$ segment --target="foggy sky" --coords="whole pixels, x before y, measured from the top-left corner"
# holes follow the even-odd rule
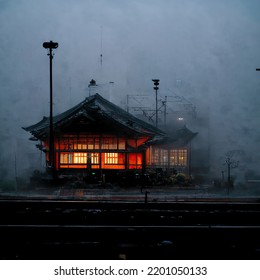
[[[219,157],[231,149],[243,149],[253,164],[259,163],[260,123],[260,73],[254,70],[260,66],[260,2],[256,0],[130,0],[4,0],[0,0],[0,89],[1,157],[1,162],[9,162],[0,166],[2,174],[6,169],[12,175],[14,158],[26,168],[31,168],[31,154],[39,159],[39,152],[28,139],[30,135],[20,128],[33,124],[42,119],[43,115],[49,116],[49,59],[46,51],[42,46],[42,42],[51,40],[59,42],[59,48],[54,52],[53,69],[54,114],[60,113],[81,101],[88,95],[88,84],[92,78],[102,85],[101,94],[123,107],[127,94],[154,94],[152,79],[156,78],[160,79],[159,95],[163,97],[171,92],[176,92],[189,100],[196,106],[198,115],[208,119],[210,130],[205,135],[205,129],[199,126],[194,128],[202,137],[210,139],[212,165],[218,170]],[[110,80],[114,82],[112,96],[109,87]],[[176,85],[177,79],[182,81],[180,89]],[[103,57],[102,66],[99,59],[102,52]]]

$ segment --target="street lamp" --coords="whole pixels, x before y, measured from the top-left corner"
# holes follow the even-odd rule
[[[55,155],[54,142],[53,123],[53,107],[52,80],[52,64],[53,54],[52,50],[58,48],[58,43],[56,42],[51,41],[49,42],[45,42],[44,41],[43,46],[45,49],[49,49],[49,53],[47,55],[49,56],[50,60],[50,116],[49,121],[50,119],[49,132],[49,165],[50,165],[53,177],[54,180],[55,176]]]
[[[152,80],[154,83],[154,89],[156,93],[156,127],[158,127],[158,105],[157,92],[159,88],[158,85],[159,87],[159,81],[161,80],[157,79],[152,79]]]

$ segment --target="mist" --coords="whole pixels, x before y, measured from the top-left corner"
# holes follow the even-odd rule
[[[223,168],[223,158],[226,152],[233,150],[243,151],[242,166],[244,171],[252,170],[259,175],[260,109],[260,73],[255,71],[260,65],[260,3],[256,0],[221,0],[217,1],[197,0],[134,0],[130,1],[118,0],[99,0],[95,1],[81,0],[0,0],[0,33],[1,37],[0,50],[0,107],[1,138],[0,147],[0,176],[5,177],[21,176],[41,166],[41,156],[34,143],[27,139],[31,136],[21,129],[37,122],[49,114],[49,59],[46,51],[42,46],[42,42],[52,40],[60,43],[53,60],[53,80],[54,114],[60,113],[81,101],[89,95],[88,83],[94,78],[101,86],[96,89],[102,96],[124,108],[127,95],[144,94],[154,96],[152,78],[160,79],[159,97],[175,93],[189,100],[196,108],[198,120],[204,120],[186,124],[190,129],[199,134],[193,144],[197,158],[200,153],[208,153],[210,172],[217,177]],[[181,81],[181,85],[177,85],[176,81]],[[111,90],[111,80],[114,84]]]

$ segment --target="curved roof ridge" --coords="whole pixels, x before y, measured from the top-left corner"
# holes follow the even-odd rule
[[[101,114],[122,126],[128,127],[130,129],[140,133],[151,134],[165,135],[165,132],[150,124],[144,121],[139,119],[133,115],[129,113],[117,105],[109,101],[100,95],[101,94],[96,93],[96,94],[85,98],[85,99],[76,105],[69,109],[53,117],[53,125],[57,127],[57,126],[62,125],[73,118],[83,113],[91,119],[92,114],[93,110],[98,108]],[[23,127],[26,131],[29,131],[35,134],[41,133],[49,127],[49,116],[39,122],[31,126]]]
[[[144,126],[148,129],[153,131],[154,133],[161,134],[165,134],[165,132],[146,122],[136,117],[119,106],[109,101],[97,93],[95,95],[97,99],[98,99],[106,105],[110,107],[115,114],[115,116],[116,116],[118,112],[126,118],[127,117],[129,122],[130,121],[131,121],[140,125]]]

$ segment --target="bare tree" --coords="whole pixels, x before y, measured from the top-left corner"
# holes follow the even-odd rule
[[[231,169],[237,168],[239,165],[239,161],[234,158],[236,156],[242,152],[239,150],[233,150],[228,152],[225,155],[225,163],[224,163],[227,167],[227,182],[228,188],[234,185],[231,179]]]

